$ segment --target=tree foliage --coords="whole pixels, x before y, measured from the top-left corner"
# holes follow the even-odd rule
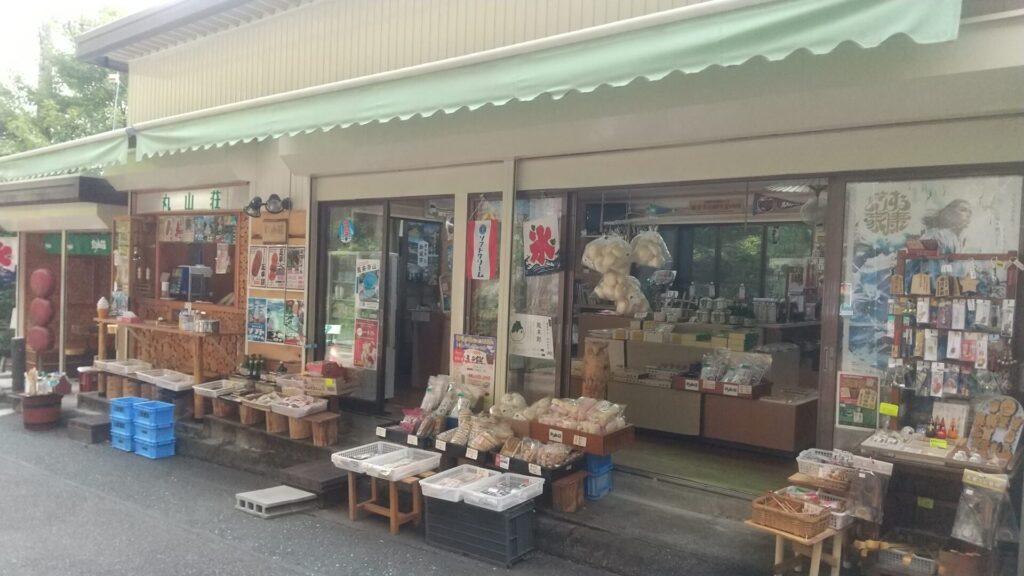
[[[125,125],[126,85],[109,80],[110,70],[76,60],[73,49],[75,37],[116,17],[114,12],[106,11],[98,16],[57,23],[48,21],[39,28],[39,75],[37,84],[33,86],[20,77],[0,85],[0,156],[85,137]]]

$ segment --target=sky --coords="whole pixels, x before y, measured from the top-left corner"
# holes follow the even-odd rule
[[[167,3],[169,0],[6,0],[4,8],[4,14],[0,21],[0,81],[7,81],[19,74],[34,84],[37,73],[38,40],[37,31],[39,25],[49,19],[60,21],[76,19],[80,16],[96,14],[106,7],[111,7],[123,15],[134,13],[156,5]]]

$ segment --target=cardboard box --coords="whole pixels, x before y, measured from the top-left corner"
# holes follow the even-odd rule
[[[545,442],[556,442],[568,445],[589,454],[600,455],[607,455],[619,450],[635,442],[635,427],[631,425],[619,430],[605,435],[593,434],[546,425],[534,420],[530,425],[530,437]]]

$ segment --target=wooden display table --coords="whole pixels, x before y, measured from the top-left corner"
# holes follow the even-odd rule
[[[348,476],[348,491],[349,515],[351,520],[356,521],[361,510],[384,517],[389,519],[389,529],[391,534],[397,534],[402,525],[412,522],[416,527],[421,523],[423,502],[419,480],[432,476],[434,472],[429,471],[397,481],[387,481],[349,471]],[[398,489],[399,483],[411,487],[412,497],[411,511],[405,512],[400,511]],[[370,478],[371,484],[371,497],[367,500],[360,502],[358,498],[358,481],[360,477]],[[382,505],[380,501],[381,494],[378,488],[378,482],[386,482],[388,486],[388,497],[387,506]]]
[[[827,529],[816,536],[808,539],[754,523],[748,519],[745,524],[753,529],[773,535],[776,537],[774,563],[772,574],[778,575],[787,573],[802,564],[804,558],[810,558],[809,576],[818,576],[820,572],[820,566],[823,561],[830,567],[830,576],[839,576],[842,562],[842,549],[846,530]],[[832,554],[823,553],[824,542],[830,538],[832,539]],[[785,546],[787,541],[791,544],[794,554],[790,559],[785,559]]]

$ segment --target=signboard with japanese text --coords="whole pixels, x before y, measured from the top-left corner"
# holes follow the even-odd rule
[[[498,277],[498,248],[499,228],[497,220],[478,220],[468,222],[467,262],[468,260],[467,272],[468,278],[472,280],[490,280]]]
[[[509,339],[510,353],[520,356],[550,360],[554,359],[554,351],[552,321],[550,317],[546,316],[512,313]]]
[[[133,200],[136,214],[148,214],[166,212],[205,212],[221,210],[242,210],[250,201],[248,186],[240,185],[170,191],[139,192],[134,194]]]
[[[452,375],[456,382],[461,382],[478,390],[480,397],[486,398],[492,396],[494,387],[497,341],[495,337],[456,334],[453,341],[451,363]]]

